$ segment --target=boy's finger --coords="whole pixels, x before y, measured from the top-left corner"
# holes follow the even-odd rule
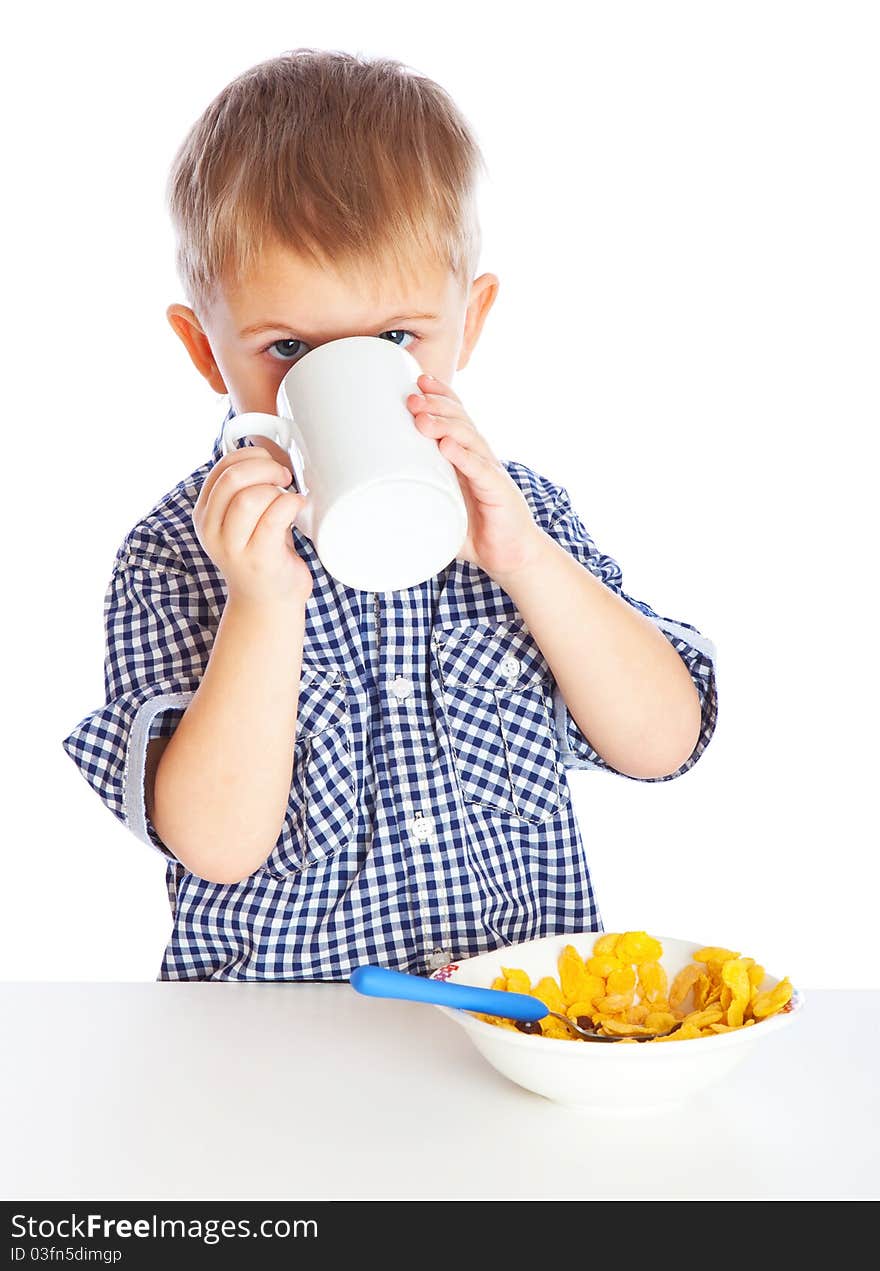
[[[433,413],[448,418],[464,418],[467,423],[471,422],[464,412],[460,403],[453,399],[434,394],[412,394],[407,400],[407,404],[414,414],[426,412]]]
[[[248,547],[260,550],[267,541],[277,541],[279,535],[294,523],[306,497],[290,490],[277,494],[277,496],[261,515],[250,537]]]
[[[270,455],[268,449],[262,446],[254,446],[233,450],[224,456],[211,468],[206,477],[201,488],[206,498],[216,482],[223,473],[243,462],[251,462],[257,459],[269,459],[274,461],[276,456]]]
[[[219,533],[230,504],[240,492],[250,487],[260,485],[276,486],[289,484],[292,475],[289,470],[267,457],[258,460],[237,464],[225,469],[205,496],[200,495],[197,507],[199,523],[209,535]]]
[[[492,496],[498,494],[501,483],[502,471],[506,476],[506,470],[499,469],[498,461],[462,443],[450,436],[445,442],[442,452],[469,480],[473,493],[488,503],[494,502]]]
[[[426,373],[419,376],[417,382],[422,391],[428,393],[441,395],[450,399],[461,405],[460,399],[447,384]]]
[[[434,438],[439,445],[446,437],[451,438],[465,448],[491,461],[496,462],[496,458],[488,443],[476,429],[472,422],[458,417],[447,417],[420,414],[415,420],[416,426],[423,435]]]
[[[230,502],[219,528],[219,532],[225,552],[234,555],[240,554],[247,546],[255,528],[262,516],[275,500],[283,497],[275,485],[263,484],[245,488],[238,492]]]

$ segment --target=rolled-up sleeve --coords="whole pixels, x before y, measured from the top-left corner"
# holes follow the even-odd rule
[[[105,647],[105,705],[84,717],[61,744],[103,802],[129,830],[168,859],[176,859],[158,835],[146,812],[144,796],[145,759],[149,740],[172,735],[197,688],[206,667],[216,628],[203,592],[172,548],[140,532],[127,537],[117,554],[104,602]]]
[[[615,560],[599,551],[572,505],[568,493],[563,487],[549,483],[556,496],[543,529],[611,590],[656,624],[679,654],[687,667],[697,691],[701,707],[701,725],[699,739],[690,757],[676,771],[657,777],[639,778],[620,772],[605,761],[594,749],[573,718],[556,684],[553,693],[554,718],[561,763],[567,768],[604,770],[639,781],[669,781],[689,771],[703,754],[715,729],[717,717],[716,652],[714,644],[690,624],[658,615],[649,605],[628,595],[623,589],[622,571]]]

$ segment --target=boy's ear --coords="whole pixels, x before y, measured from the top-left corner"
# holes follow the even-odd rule
[[[192,309],[180,304],[173,304],[168,307],[166,314],[168,321],[183,343],[195,367],[209,383],[216,393],[223,395],[228,391],[213,355],[209,341],[197,317]]]
[[[467,364],[481,332],[486,317],[497,295],[499,284],[498,276],[490,273],[484,273],[474,280],[471,286],[458,362],[457,370],[463,369]]]

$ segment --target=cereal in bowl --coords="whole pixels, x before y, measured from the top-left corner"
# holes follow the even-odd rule
[[[662,942],[643,931],[601,934],[583,956],[571,943],[565,946],[558,957],[558,980],[547,975],[532,985],[528,974],[521,969],[502,967],[502,974],[492,982],[492,989],[529,994],[541,1000],[550,1010],[567,1015],[582,1026],[628,1041],[668,1041],[694,1039],[749,1027],[787,1008],[794,990],[788,976],[771,989],[763,992],[764,968],[753,959],[726,948],[710,946],[699,949],[670,983],[662,962]],[[493,1025],[565,1040],[579,1040],[560,1021],[551,1017],[527,1025],[496,1016],[481,1014],[477,1017]]]

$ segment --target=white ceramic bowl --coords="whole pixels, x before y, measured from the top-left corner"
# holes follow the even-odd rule
[[[619,1044],[580,1042],[533,1036],[484,1022],[468,1012],[442,1006],[436,1007],[460,1024],[483,1057],[508,1079],[553,1101],[597,1113],[635,1114],[676,1104],[693,1093],[722,1080],[759,1045],[790,1023],[805,999],[796,989],[786,1009],[752,1026],[714,1036],[665,1043]],[[503,966],[526,970],[533,983],[546,974],[559,980],[558,957],[564,946],[571,943],[583,957],[589,957],[598,932],[544,938],[498,949],[440,968],[431,978],[489,988]],[[660,936],[663,952],[661,962],[671,980],[703,945]],[[774,987],[780,978],[767,974],[761,990]]]

